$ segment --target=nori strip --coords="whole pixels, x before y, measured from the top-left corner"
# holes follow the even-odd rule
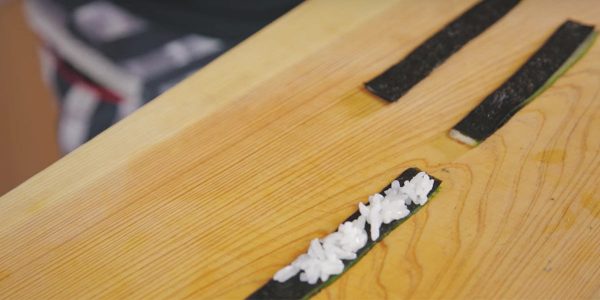
[[[307,299],[329,285],[356,263],[378,242],[390,233],[394,229],[413,215],[422,207],[412,202],[408,207],[410,213],[405,218],[394,221],[388,224],[382,224],[380,230],[380,236],[376,241],[372,241],[369,234],[368,240],[365,246],[357,251],[357,258],[353,260],[342,260],[344,264],[344,269],[341,274],[332,276],[325,282],[318,281],[315,285],[300,281],[299,276],[300,273],[293,277],[282,283],[275,281],[272,279],[248,297],[247,299]],[[412,179],[415,175],[422,171],[417,168],[409,168],[396,178],[402,185],[404,181]],[[427,196],[430,200],[437,191],[442,181],[429,175],[435,181],[432,189]],[[343,222],[356,220],[360,215],[358,210]],[[370,233],[370,225],[366,222],[365,227],[366,232]],[[391,187],[391,183],[380,192],[382,194]]]
[[[443,28],[415,49],[400,62],[365,84],[366,89],[378,96],[390,102],[396,101],[418,83],[426,77],[437,67],[471,40],[476,37],[506,14],[517,4],[520,0],[486,0],[478,3]]]
[[[481,142],[490,136],[502,126],[524,106],[547,88],[583,55],[591,46],[596,36],[594,27],[568,20],[560,26],[536,53],[515,73],[504,83],[484,100],[452,129],[450,136],[466,144],[475,145]]]

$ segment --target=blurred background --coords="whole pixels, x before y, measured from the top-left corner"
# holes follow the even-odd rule
[[[156,0],[0,0],[0,196],[117,122],[299,4],[300,0],[184,0],[178,1]]]
[[[42,81],[37,50],[42,43],[29,28],[25,20],[22,1],[2,1],[0,5],[0,157],[0,196],[56,160],[60,157],[57,141],[56,126],[58,109],[51,91]]]

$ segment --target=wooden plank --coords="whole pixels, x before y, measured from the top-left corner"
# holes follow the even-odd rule
[[[426,213],[416,215],[410,224],[397,230],[378,248],[340,280],[327,289],[319,298],[358,298],[371,297],[432,298],[577,299],[594,298],[600,287],[600,200],[597,195],[600,190],[600,135],[592,132],[600,129],[600,47],[597,47],[551,89],[528,106],[488,141],[453,162],[431,165],[432,173],[445,181],[444,189],[429,205]],[[413,157],[427,160],[429,153]]]
[[[392,234],[356,266],[317,297],[543,297],[592,297],[600,287],[598,178],[600,171],[599,99],[600,49],[598,45],[556,84],[518,114],[492,138],[473,150],[449,140],[445,134],[456,122],[508,76],[567,18],[600,25],[600,8],[592,0],[564,3],[548,0],[526,1],[463,49],[395,104],[387,105],[362,90],[361,84],[399,59],[438,28],[471,5],[474,1],[394,1],[386,2],[356,1],[340,3],[325,0],[308,2],[138,112],[0,199],[0,295],[13,298],[82,297],[181,298],[244,297],[265,282],[275,271],[303,251],[311,238],[326,234],[353,211],[356,205],[408,166],[419,166],[445,181],[442,191],[429,206]]]

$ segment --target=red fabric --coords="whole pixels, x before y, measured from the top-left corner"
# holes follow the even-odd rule
[[[77,71],[66,64],[61,59],[57,57],[56,62],[57,73],[63,78],[68,81],[74,84],[79,84],[84,86],[89,89],[98,94],[100,101],[117,104],[123,101],[122,97],[107,89],[96,84],[77,72]]]

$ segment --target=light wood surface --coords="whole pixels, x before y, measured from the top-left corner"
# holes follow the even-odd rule
[[[488,140],[473,150],[447,139],[446,131],[521,65],[566,17],[600,26],[600,6],[594,1],[525,0],[503,19],[465,47],[395,104],[386,104],[365,92],[361,84],[392,64],[475,1],[318,1],[306,2],[217,61],[0,199],[0,297],[13,298],[243,298],[266,282],[274,272],[305,250],[311,239],[328,233],[356,209],[356,204],[385,185],[406,167],[417,166],[444,180],[441,191],[424,210],[398,228],[339,280],[319,294],[316,298],[475,298],[598,298],[600,291],[600,82],[600,47],[597,43],[587,55],[549,89]]]

